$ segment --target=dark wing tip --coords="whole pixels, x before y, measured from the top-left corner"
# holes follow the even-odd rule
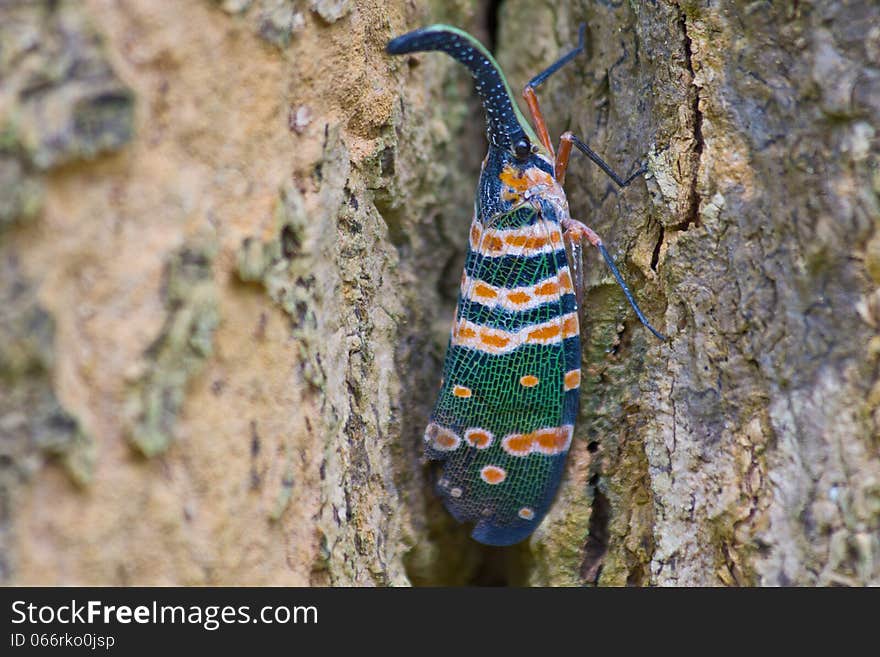
[[[476,524],[470,536],[476,541],[485,545],[503,547],[513,545],[522,541],[532,534],[539,523],[540,519],[531,522],[508,526],[498,526],[487,520],[482,520]]]

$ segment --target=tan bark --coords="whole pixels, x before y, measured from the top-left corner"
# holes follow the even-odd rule
[[[876,131],[880,116],[880,12],[873,3],[716,3],[392,2],[336,0],[22,1],[0,3],[0,501],[0,579],[11,584],[814,584],[880,583],[880,180]],[[645,158],[649,176],[620,193],[588,162],[576,158],[566,183],[573,213],[601,233],[650,319],[671,338],[661,345],[640,327],[601,262],[589,253],[582,410],[563,487],[550,515],[527,543],[507,550],[481,548],[446,514],[431,492],[431,472],[420,460],[421,434],[439,378],[483,147],[481,114],[465,71],[441,54],[390,59],[382,50],[389,37],[430,22],[450,22],[497,43],[498,57],[515,89],[574,43],[580,21],[588,22],[588,51],[539,90],[553,134],[572,129],[625,174]]]

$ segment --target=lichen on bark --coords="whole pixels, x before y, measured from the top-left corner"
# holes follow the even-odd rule
[[[4,147],[0,146],[0,231],[17,222],[29,220],[38,215],[43,203],[43,183],[41,177],[29,171],[25,162],[14,146]]]
[[[129,439],[146,457],[154,456],[166,450],[174,437],[174,426],[186,395],[187,384],[212,354],[214,332],[219,321],[212,267],[216,249],[215,239],[208,233],[192,239],[170,254],[166,263],[161,293],[167,314],[159,334],[128,373],[131,389],[128,414],[130,419]]]
[[[0,448],[3,454],[0,469],[0,582],[15,581],[18,506],[24,491],[46,463],[60,462],[72,482],[83,488],[92,481],[96,457],[96,444],[79,417],[60,400],[56,391],[56,328],[53,316],[39,299],[39,277],[32,276],[22,265],[21,236],[27,221],[36,221],[44,207],[47,171],[118,148],[131,139],[133,96],[115,75],[106,59],[99,35],[72,2],[13,2],[0,7],[0,79],[0,225]]]
[[[13,2],[0,9],[0,37],[5,45],[0,70],[4,80],[1,103],[0,128],[13,134],[23,150],[28,162],[38,169],[44,170],[114,150],[128,142],[132,136],[134,99],[132,93],[116,76],[105,55],[101,38],[77,3],[66,0],[56,2],[46,1]]]
[[[19,488],[27,483],[49,459],[59,461],[75,484],[85,486],[90,481],[94,464],[94,444],[76,417],[64,408],[54,392],[51,379],[54,362],[54,325],[51,317],[38,303],[33,283],[25,278],[14,254],[6,252],[0,262],[0,581],[9,582],[15,568],[14,555],[11,547],[14,542],[14,517]]]

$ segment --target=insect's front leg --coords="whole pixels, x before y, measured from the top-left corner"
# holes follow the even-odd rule
[[[579,305],[581,305],[583,281],[580,251],[580,245],[584,239],[599,250],[627,299],[642,323],[660,340],[666,340],[666,336],[657,331],[648,321],[638,306],[632,294],[598,234],[585,224],[570,217],[566,217],[560,222],[564,232],[564,238],[571,244],[572,256],[573,281]]]
[[[639,176],[647,172],[647,165],[642,165],[627,177],[625,179],[617,173],[596,153],[589,146],[570,131],[567,131],[560,136],[560,143],[555,162],[555,175],[560,184],[564,184],[564,180],[573,146],[575,146],[591,160],[621,188],[626,187]]]
[[[554,152],[544,118],[540,108],[535,89],[563,66],[570,61],[584,50],[586,23],[580,25],[579,32],[579,45],[570,51],[533,78],[527,83],[523,91],[523,96],[530,113],[540,141],[547,151],[554,157]]]

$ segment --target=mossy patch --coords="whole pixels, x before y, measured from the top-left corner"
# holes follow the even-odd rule
[[[128,435],[131,442],[146,456],[153,456],[166,450],[174,438],[174,427],[184,400],[188,381],[200,371],[213,349],[213,335],[219,321],[217,293],[213,279],[212,268],[216,247],[213,237],[201,236],[186,243],[171,254],[166,264],[164,285],[161,292],[167,315],[159,335],[143,354],[140,374],[133,383],[129,401],[130,425]]]

